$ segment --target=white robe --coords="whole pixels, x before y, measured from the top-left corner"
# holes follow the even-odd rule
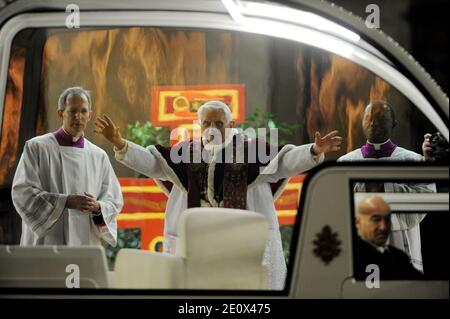
[[[389,238],[388,243],[405,252],[410,258],[411,262],[416,269],[423,272],[423,265],[421,249],[420,228],[420,222],[425,218],[426,214],[413,213],[411,214],[392,214],[391,220],[392,224],[392,231]],[[419,193],[436,192],[436,185],[425,183],[384,183],[385,192],[390,192],[394,193],[399,192]],[[397,146],[390,157],[383,157],[378,160],[397,161],[423,161],[422,155]],[[364,158],[360,149],[357,149],[339,158],[338,161],[353,161],[376,160],[373,158]],[[365,188],[363,183],[358,183],[355,187],[355,191],[365,192]]]
[[[26,143],[14,177],[12,189],[12,199],[15,207],[22,219],[22,228],[21,245],[25,246],[44,245],[67,245],[71,246],[86,245],[100,245],[100,237],[114,247],[117,242],[117,226],[116,217],[123,207],[123,199],[119,184],[107,155],[104,151],[85,139],[84,148],[60,146],[52,133],[30,139]],[[64,208],[69,194],[84,194],[84,192],[90,193],[100,203],[102,216],[106,225],[100,227],[94,223],[90,213],[84,213],[77,210]]]
[[[268,241],[266,245],[263,262],[267,269],[268,279],[268,288],[272,290],[282,290],[285,284],[286,274],[286,265],[283,253],[281,237],[274,201],[281,193],[289,178],[314,167],[324,159],[323,153],[320,157],[310,154],[311,143],[303,146],[286,145],[270,163],[266,166],[264,174],[260,174],[252,184],[248,185],[247,194],[247,209],[264,215],[268,221],[269,227]],[[157,180],[168,180],[174,184],[168,196],[168,201],[166,206],[164,236],[164,251],[175,254],[178,235],[178,223],[180,215],[187,207],[187,192],[173,171],[168,165],[154,146],[144,148],[127,140],[127,145],[120,151],[116,150],[116,159],[132,169]],[[274,196],[268,183],[276,182],[286,177],[285,183]],[[208,183],[213,183],[213,178],[208,178]]]

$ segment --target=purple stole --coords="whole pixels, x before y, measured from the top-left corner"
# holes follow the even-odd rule
[[[394,151],[397,146],[398,145],[394,144],[391,140],[388,140],[388,141],[382,144],[381,144],[379,149],[375,149],[374,145],[370,143],[366,142],[361,148],[361,152],[364,158],[373,158],[378,159],[384,157],[390,157]]]
[[[262,163],[258,161],[255,163],[249,163],[245,159],[243,163],[224,163],[224,159],[221,163],[216,163],[214,173],[214,188],[215,192],[214,196],[218,202],[223,200],[224,206],[226,208],[247,209],[246,205],[247,187],[259,176],[261,167],[268,165],[268,163]],[[202,161],[201,163],[180,163],[176,164],[171,161],[170,156],[171,148],[156,145],[156,148],[179,179],[183,186],[188,191],[188,208],[196,207],[200,207],[200,193],[205,185],[205,181],[207,181],[208,165]],[[270,184],[273,195],[283,183],[284,179]],[[184,143],[188,143],[192,160],[193,143],[190,141],[178,144],[172,147],[179,148],[180,153]],[[170,192],[174,184],[169,181],[161,181],[167,190]],[[266,154],[269,154],[269,149],[270,145],[266,143],[263,147],[266,147]],[[245,143],[244,152],[249,148]],[[278,151],[283,147],[278,146]],[[236,142],[234,138],[233,143]]]
[[[57,140],[59,145],[62,146],[66,146],[80,148],[84,148],[84,145],[85,141],[84,136],[81,136],[78,140],[74,142],[72,136],[64,131],[63,127],[62,127],[57,130],[58,131],[53,132],[54,135]]]

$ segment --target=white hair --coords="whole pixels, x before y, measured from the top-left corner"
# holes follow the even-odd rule
[[[232,115],[232,114],[229,107],[224,103],[220,101],[209,101],[205,103],[197,110],[198,116],[199,121],[201,122],[203,117],[203,113],[207,110],[211,110],[212,109],[217,110],[221,110],[224,112],[227,122],[226,124],[232,121],[233,120]]]
[[[78,95],[82,97],[84,96],[88,103],[90,112],[92,109],[91,96],[89,91],[84,89],[81,87],[71,87],[66,89],[65,89],[61,94],[58,100],[58,110],[60,110],[64,111],[66,107],[67,102],[67,98],[71,95]]]

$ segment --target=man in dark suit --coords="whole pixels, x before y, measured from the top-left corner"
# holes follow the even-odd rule
[[[354,263],[356,279],[365,279],[370,273],[370,271],[366,272],[367,265],[375,265],[379,267],[381,280],[390,279],[392,280],[397,279],[401,280],[408,279],[416,280],[422,278],[422,274],[413,267],[405,253],[391,245],[387,245],[387,241],[391,231],[391,211],[389,206],[381,197],[375,196],[364,198],[358,205],[355,220],[355,224],[358,235],[355,244],[355,258]]]

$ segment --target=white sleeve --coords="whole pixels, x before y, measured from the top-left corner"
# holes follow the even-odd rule
[[[436,185],[435,183],[395,183],[394,186],[394,192],[411,193],[435,193],[437,192]]]
[[[393,213],[391,216],[391,225],[392,231],[404,230],[408,230],[413,228],[420,224],[422,221],[426,216],[426,214],[414,213],[402,213],[404,214]]]
[[[123,206],[123,198],[119,183],[108,157],[105,154],[103,162],[103,170],[104,170],[101,189],[97,199],[101,207],[101,212],[105,225],[99,226],[94,224],[98,232],[98,236],[103,239],[112,246],[115,247],[117,243],[117,215],[120,213]]]
[[[114,147],[115,154],[115,158],[120,162],[130,168],[136,171],[149,177],[164,180],[168,179],[166,175],[162,169],[156,157],[152,153],[149,148],[145,148],[139,145],[129,141],[126,141],[124,148],[120,150]]]
[[[391,223],[392,221],[392,230],[408,230],[413,228],[420,224],[425,217],[426,217],[426,213],[410,213],[408,214],[392,214]],[[391,185],[395,188],[394,192],[413,193],[433,193],[437,192],[436,185],[435,183],[396,183]]]
[[[61,216],[65,208],[67,198],[67,194],[50,193],[43,189],[40,178],[40,174],[44,173],[48,174],[51,172],[41,172],[39,164],[41,160],[45,160],[39,158],[38,143],[32,143],[26,142],[24,150],[19,162],[13,181],[12,190],[11,194],[14,206],[24,222],[42,239]]]
[[[290,145],[285,145],[278,154],[264,169],[261,173],[261,175],[265,175],[264,182],[275,182],[281,179],[289,178],[303,172],[311,169],[324,161],[324,155],[323,153],[315,157],[311,152],[312,143],[298,146]]]

